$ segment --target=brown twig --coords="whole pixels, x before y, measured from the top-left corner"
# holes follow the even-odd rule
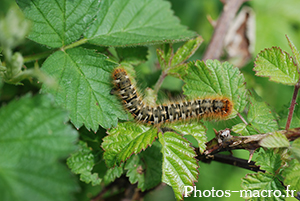
[[[208,59],[219,59],[221,55],[223,49],[224,41],[226,34],[228,31],[230,24],[234,18],[238,10],[244,2],[249,1],[247,0],[227,0],[225,5],[224,5],[222,14],[218,20],[215,30],[210,43],[204,55],[203,60],[205,61]]]
[[[245,169],[247,169],[256,172],[265,172],[265,170],[260,169],[260,166],[255,165],[255,162],[251,161],[252,162],[248,162],[248,160],[243,159],[235,157],[231,155],[217,154],[216,154],[211,157],[205,157],[202,155],[198,155],[197,159],[201,161],[202,162],[209,163],[212,161],[220,162],[222,163],[231,165]]]
[[[295,106],[298,93],[300,86],[300,79],[297,84],[295,86],[293,95],[290,107],[289,106],[289,110],[288,119],[287,120],[285,129],[288,130],[290,127],[291,121],[292,119]]]
[[[215,138],[206,143],[207,146],[205,151],[202,153],[203,157],[206,157],[211,156],[223,151],[229,151],[237,149],[243,149],[251,151],[255,150],[260,147],[261,147],[260,142],[261,140],[269,135],[273,135],[271,133],[261,134],[246,136],[232,136],[229,132],[228,134],[229,129],[227,129],[219,131]],[[289,141],[293,141],[298,138],[300,137],[300,126],[299,128],[295,128],[287,130],[279,131],[286,136]]]

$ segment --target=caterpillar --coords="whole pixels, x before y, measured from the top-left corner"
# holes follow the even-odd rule
[[[122,99],[123,104],[126,110],[130,112],[138,122],[147,124],[158,125],[163,123],[189,119],[192,118],[196,118],[221,119],[227,117],[232,111],[233,106],[232,101],[227,98],[222,97],[210,98],[200,98],[193,100],[182,101],[177,103],[172,103],[153,106],[148,105],[144,102],[142,97],[138,93],[135,87],[132,83],[125,69],[119,67],[114,69],[112,77],[117,95]]]

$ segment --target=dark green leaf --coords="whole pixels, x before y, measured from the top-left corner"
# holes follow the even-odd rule
[[[116,166],[107,170],[107,172],[106,172],[103,180],[104,180],[105,185],[107,185],[112,182],[117,178],[118,178],[123,174],[124,170],[124,163],[120,163],[122,164],[120,166]]]
[[[179,135],[171,132],[167,132],[163,134],[159,133],[159,140],[162,145],[162,149],[161,151],[163,155],[162,177],[162,181],[172,187],[174,191],[177,200],[181,200],[184,192],[184,186],[192,186],[197,179],[198,173],[198,164],[195,158],[196,155],[194,151],[190,146],[189,142],[184,139]]]
[[[160,43],[180,41],[181,40],[186,40],[197,35],[193,32],[189,31],[183,26],[179,24],[179,20],[174,16],[170,8],[170,2],[159,0],[106,0],[101,2],[101,10],[98,14],[97,19],[89,28],[84,35],[89,41],[91,43],[99,45],[110,46],[141,45]]]
[[[267,149],[265,152],[262,148],[257,158],[256,159],[256,165],[259,165],[261,169],[266,171],[272,174],[276,174],[274,173],[280,168],[281,164],[281,158],[280,154],[276,153],[275,154],[273,149]]]
[[[127,119],[127,116],[116,96],[109,94],[112,88],[111,79],[111,73],[116,64],[107,60],[106,55],[98,54],[91,50],[87,50],[82,48],[75,48],[64,51],[66,52],[58,51],[51,55],[43,64],[42,69],[46,73],[57,80],[59,87],[54,90],[43,86],[43,91],[49,92],[53,94],[57,103],[67,109],[70,113],[70,118],[73,124],[78,128],[84,124],[87,129],[97,130],[100,125],[105,128],[109,128],[112,126],[116,126],[118,118],[123,119]]]
[[[249,123],[258,130],[261,132],[259,133],[265,133],[272,132],[276,130],[278,130],[278,125],[274,117],[271,112],[271,111],[268,107],[265,102],[260,102],[255,99],[256,98],[251,97],[250,100],[251,101],[250,104],[249,110],[247,116],[248,123]]]
[[[284,186],[281,183],[278,178],[273,175],[272,174],[259,172],[260,173],[251,174],[247,174],[245,178],[242,179],[242,187],[246,190],[242,191],[241,190],[243,198],[249,198],[246,200],[261,201],[283,201],[286,195]],[[276,194],[277,196],[280,192],[282,196],[277,197],[273,194],[276,190]],[[271,192],[270,196],[269,197],[269,192]]]
[[[72,172],[76,174],[80,174],[80,180],[86,183],[92,183],[92,185],[99,185],[103,179],[99,178],[99,177],[97,173],[92,173],[93,166],[95,165],[95,158],[91,150],[84,141],[79,141],[79,150],[71,155],[67,160],[67,164],[72,171]]]
[[[127,171],[126,177],[127,176],[129,177],[129,181],[133,184],[137,182],[138,182],[138,188],[139,188],[143,191],[153,188],[161,182],[162,172],[162,155],[160,151],[160,144],[158,143],[152,143],[154,144],[150,147],[149,147],[144,151],[137,155],[132,156],[127,160],[125,168]]]
[[[187,123],[188,122],[184,123],[181,122],[177,123],[168,125],[168,127],[173,129],[178,132],[184,135],[190,135],[194,137],[196,139],[198,147],[202,153],[206,148],[206,144],[205,143],[207,142],[206,131],[207,130],[202,123],[201,123],[194,121],[193,122]]]
[[[296,157],[297,160],[300,161],[300,138],[296,139],[293,143],[291,148],[290,149],[295,157]]]
[[[29,201],[35,200],[52,201],[61,201],[72,200],[71,193],[77,189],[77,187],[66,168],[57,161],[63,157],[66,157],[70,152],[75,150],[74,142],[77,138],[77,132],[70,126],[65,123],[68,119],[66,113],[52,105],[50,96],[40,96],[31,97],[28,95],[18,100],[15,100],[0,109],[0,125],[1,129],[0,140],[0,167],[1,171],[0,178],[0,200]]]
[[[191,98],[200,97],[216,97],[220,96],[229,98],[233,101],[234,111],[228,118],[233,118],[238,112],[242,112],[246,104],[246,91],[244,83],[244,78],[239,69],[230,64],[226,62],[222,63],[216,60],[215,61],[207,60],[206,64],[202,61],[190,62],[188,65],[187,74],[183,78],[186,84],[183,86],[184,94]]]
[[[18,4],[25,14],[26,17],[32,21],[32,30],[28,37],[32,40],[45,45],[52,47],[61,47],[69,44],[79,39],[82,34],[92,21],[99,9],[99,0],[71,0],[73,1],[65,0],[50,1],[46,0],[17,0]]]
[[[285,178],[284,183],[286,186],[290,185],[290,188],[288,189],[295,190],[299,191],[300,189],[300,165],[299,161],[294,159],[295,160],[290,161],[288,167],[284,169],[283,173],[282,173]],[[296,194],[296,192],[293,193]]]
[[[109,130],[109,135],[103,139],[102,147],[105,151],[104,156],[105,161],[108,167],[112,167],[115,165],[117,165],[126,160],[132,155],[140,152],[145,149],[150,145],[151,145],[157,136],[157,130],[150,127],[130,122],[124,123],[119,123],[117,128]]]

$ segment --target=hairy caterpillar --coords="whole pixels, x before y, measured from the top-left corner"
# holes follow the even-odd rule
[[[221,97],[213,98],[201,98],[193,100],[186,101],[182,101],[177,103],[173,103],[151,106],[145,104],[142,98],[138,93],[136,89],[133,85],[126,71],[122,68],[116,68],[113,72],[113,77],[115,88],[119,97],[122,99],[124,107],[132,114],[137,121],[148,124],[152,124],[156,125],[161,124],[167,122],[171,122],[179,120],[185,120],[191,118],[199,118],[222,119],[231,114],[233,106],[232,102],[229,99]]]

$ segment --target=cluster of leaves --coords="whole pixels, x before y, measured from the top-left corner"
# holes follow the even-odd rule
[[[148,190],[163,182],[171,186],[178,200],[182,199],[184,187],[193,185],[198,176],[198,163],[196,159],[195,147],[199,148],[202,153],[205,149],[206,137],[206,128],[200,121],[180,122],[160,128],[138,124],[132,121],[124,122],[128,117],[119,100],[111,93],[111,72],[117,65],[124,65],[135,78],[134,66],[146,60],[147,47],[128,48],[124,46],[150,45],[181,41],[193,38],[177,49],[175,53],[171,45],[164,45],[156,52],[163,76],[170,75],[182,79],[185,84],[183,88],[184,95],[189,99],[204,97],[223,96],[231,99],[235,109],[228,119],[236,118],[237,114],[248,110],[245,118],[249,124],[240,123],[233,126],[232,130],[242,135],[273,132],[279,129],[274,116],[268,106],[253,93],[248,99],[249,92],[245,88],[243,76],[238,69],[226,62],[210,61],[186,62],[202,43],[202,38],[180,25],[178,19],[173,16],[168,2],[161,0],[97,0],[83,1],[79,0],[58,2],[45,0],[17,0],[23,14],[13,5],[0,20],[0,39],[2,53],[0,71],[1,81],[12,84],[21,84],[21,80],[35,78],[44,83],[41,89],[43,94],[34,96],[26,95],[18,100],[14,100],[0,109],[1,131],[0,182],[1,200],[69,200],[71,193],[78,188],[66,170],[57,160],[73,152],[66,162],[72,172],[80,175],[80,181],[94,185],[109,184],[122,175],[126,175],[132,184],[136,183],[142,191]],[[295,189],[300,189],[300,185],[293,171],[299,168],[299,143],[297,139],[291,146],[281,133],[266,141],[262,146],[272,148],[281,147],[280,151],[273,152],[273,150],[261,151],[257,161],[267,172],[247,176],[243,181],[243,188],[248,189],[273,189],[285,190],[280,180]],[[299,63],[299,53],[290,41],[294,56],[293,58],[278,48],[273,48],[262,51],[257,57],[255,70],[258,76],[269,76],[270,80],[290,85],[297,85],[299,78],[297,67]],[[32,28],[27,37],[37,43],[50,47],[50,51],[26,57],[12,50],[23,40],[29,29],[30,23]],[[23,63],[45,58],[40,70],[36,64],[34,68],[22,69]],[[162,83],[158,82],[153,92],[144,99],[154,99]],[[186,138],[187,134],[192,136],[194,147]],[[65,122],[69,121],[80,131],[78,132]],[[80,134],[76,149],[75,142],[78,137],[76,133]],[[285,140],[280,144],[278,138]]]

